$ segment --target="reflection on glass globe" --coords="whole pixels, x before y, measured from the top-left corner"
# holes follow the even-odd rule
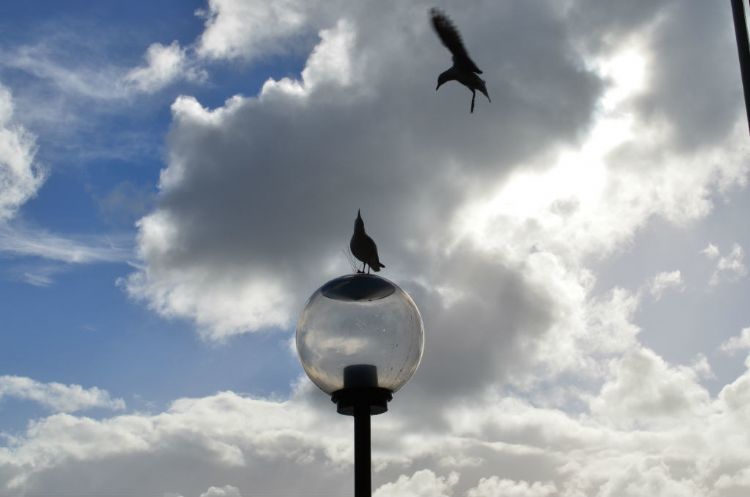
[[[320,388],[329,394],[346,387],[379,387],[395,392],[410,378],[418,366],[423,352],[424,334],[420,313],[409,295],[392,282],[378,276],[366,274],[356,274],[339,277],[326,283],[311,296],[300,316],[296,332],[296,345],[303,366],[310,379]]]

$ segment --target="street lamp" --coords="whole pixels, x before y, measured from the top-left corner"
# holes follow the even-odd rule
[[[310,297],[299,318],[296,333],[297,350],[303,367],[309,378],[337,404],[337,413],[354,416],[355,474],[355,497],[367,497],[371,496],[370,441],[370,416],[386,412],[393,393],[403,386],[416,370],[423,352],[424,334],[420,313],[409,295],[392,282],[374,275],[358,273],[339,277],[327,282]]]

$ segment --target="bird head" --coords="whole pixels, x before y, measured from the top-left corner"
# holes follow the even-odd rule
[[[358,208],[358,213],[357,217],[355,221],[355,230],[360,230],[364,231],[364,223],[360,213],[360,211]]]
[[[446,72],[444,72],[439,75],[436,88],[436,92],[439,88],[439,87],[445,83],[450,80],[449,74]]]

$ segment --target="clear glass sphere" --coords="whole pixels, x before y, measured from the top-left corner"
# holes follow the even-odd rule
[[[412,376],[422,357],[424,338],[423,324],[420,313],[410,296],[395,284],[378,276],[366,274],[354,274],[340,277],[326,283],[311,296],[300,316],[296,331],[296,345],[302,365],[310,379],[320,388],[329,394],[346,387],[381,387],[395,392]]]

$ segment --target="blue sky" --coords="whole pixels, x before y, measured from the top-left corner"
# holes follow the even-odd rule
[[[745,496],[750,490],[750,455],[745,438],[750,407],[750,280],[747,275],[750,150],[729,6],[716,2],[666,0],[626,3],[607,0],[436,2],[455,22],[486,81],[492,103],[480,96],[471,115],[467,90],[453,81],[434,91],[437,76],[451,59],[429,25],[430,2],[203,0],[142,2],[6,2],[0,6],[0,494],[15,497],[59,492],[98,496],[243,497],[259,495],[347,495],[351,486],[351,423],[305,378],[293,348],[295,320],[306,299],[322,282],[351,270],[345,252],[357,208],[379,247],[385,275],[409,292],[421,310],[427,335],[422,365],[385,414],[373,420],[375,496]]]
[[[190,322],[162,319],[128,298],[115,282],[133,271],[129,260],[78,266],[31,256],[2,255],[3,330],[1,351],[2,374],[27,376],[42,381],[101,386],[137,409],[163,408],[176,397],[205,395],[227,389],[259,395],[286,395],[300,368],[288,351],[287,336],[273,333],[241,336],[229,346],[207,344],[194,334]],[[110,236],[125,247],[133,244],[135,221],[154,200],[164,155],[164,141],[170,122],[169,104],[176,93],[187,90],[214,106],[236,92],[254,93],[269,75],[299,72],[300,59],[293,57],[266,61],[257,69],[246,64],[219,64],[210,83],[188,86],[126,102],[107,103],[103,109],[96,109],[97,102],[60,93],[54,82],[5,65],[0,71],[3,84],[14,89],[17,121],[34,130],[35,120],[25,120],[23,102],[61,98],[68,111],[78,115],[71,128],[47,121],[38,125],[50,133],[38,133],[36,160],[48,170],[48,177],[33,199],[27,202],[14,220],[15,225],[67,237]],[[193,40],[202,29],[202,21],[190,14],[203,2],[158,2],[158,16],[151,7],[129,8],[118,2],[74,2],[4,3],[0,44],[12,48],[40,45],[53,57],[60,56],[65,63],[95,67],[100,64],[137,65],[150,41]],[[4,397],[1,402],[4,429],[17,430],[24,428],[30,412],[38,415],[45,412],[25,401]],[[24,274],[49,275],[50,282],[34,285],[24,281]],[[125,197],[109,207],[105,199],[120,187]]]

